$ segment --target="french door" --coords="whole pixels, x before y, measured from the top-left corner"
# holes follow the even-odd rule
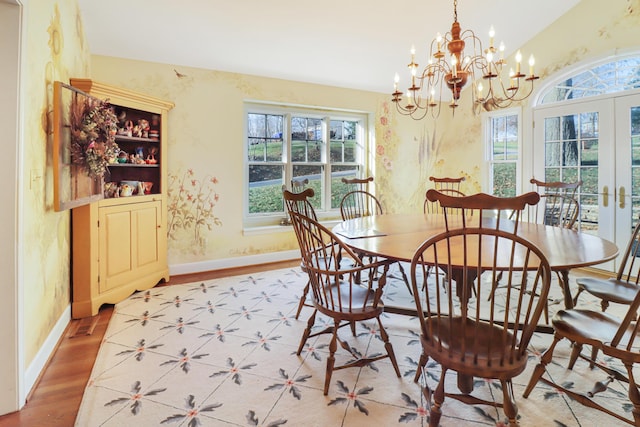
[[[563,105],[537,108],[534,113],[533,164],[534,177],[541,180],[573,182],[579,179],[583,181],[578,196],[581,208],[578,226],[580,231],[594,234],[616,243],[622,253],[640,213],[640,93],[630,95],[602,98],[588,101],[568,102]],[[598,266],[614,272],[618,265],[614,262]]]

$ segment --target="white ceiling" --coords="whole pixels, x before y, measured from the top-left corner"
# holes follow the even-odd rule
[[[437,32],[447,33],[453,21],[453,1],[443,0],[390,1],[376,0],[326,0],[313,2],[302,0],[136,0],[79,0],[85,31],[92,54],[113,56],[175,65],[177,70],[184,66],[227,71],[388,93],[392,92],[394,73],[403,74],[409,61],[409,48],[415,44],[418,62],[424,64],[429,44]],[[495,43],[505,42],[507,56],[577,4],[580,0],[460,0],[458,4],[458,18],[463,30],[472,29],[484,43],[488,43],[488,29],[492,24],[496,30]],[[545,52],[533,52],[538,58]],[[526,59],[531,52],[522,52]]]

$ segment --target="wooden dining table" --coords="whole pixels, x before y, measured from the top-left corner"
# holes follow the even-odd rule
[[[411,262],[416,249],[427,239],[445,231],[445,223],[443,214],[415,213],[417,214],[388,214],[369,216],[346,220],[334,226],[332,231],[349,246],[357,252],[403,262]],[[569,281],[569,270],[576,268],[592,266],[612,260],[618,255],[618,248],[614,243],[594,235],[563,228],[528,222],[519,222],[517,234],[538,246],[548,259],[551,269],[558,272],[564,296],[564,306],[572,309],[573,305]],[[499,224],[502,229],[513,230],[514,222],[503,218]],[[483,217],[484,222],[489,226],[496,219]]]

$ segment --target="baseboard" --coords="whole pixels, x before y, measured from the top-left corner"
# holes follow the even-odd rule
[[[32,390],[50,359],[53,355],[71,320],[71,305],[68,305],[61,315],[49,334],[33,360],[26,370],[24,376],[25,396],[29,396]]]
[[[192,263],[169,265],[170,275],[179,275],[195,273],[206,271],[210,271],[252,265],[264,264],[274,262],[300,259],[300,254],[299,250],[292,250],[288,251],[284,251],[238,257],[203,261]]]

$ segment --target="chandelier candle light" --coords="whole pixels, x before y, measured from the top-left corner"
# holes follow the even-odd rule
[[[405,95],[406,104],[402,105],[403,93],[398,89],[399,75],[395,75],[392,99],[401,114],[409,115],[418,121],[429,114],[434,118],[439,116],[443,98],[448,100],[447,91],[451,92],[451,101],[449,105],[454,113],[458,105],[462,88],[470,81],[472,85],[471,95],[473,110],[476,114],[482,108],[488,111],[508,107],[511,103],[520,101],[528,97],[533,92],[533,82],[540,77],[534,75],[535,60],[532,54],[529,59],[529,75],[522,73],[521,68],[522,54],[518,50],[515,56],[516,64],[515,72],[512,67],[509,72],[508,79],[504,78],[502,70],[506,63],[504,59],[505,44],[501,42],[497,50],[494,45],[495,30],[491,27],[489,33],[489,47],[483,50],[481,41],[472,30],[461,31],[461,27],[457,19],[457,0],[454,0],[454,20],[450,31],[443,36],[439,33],[431,42],[428,63],[420,73],[415,59],[415,48],[411,47],[411,60],[408,66],[410,74],[410,84]],[[465,52],[465,47],[470,47],[472,51],[469,56]],[[444,52],[443,47],[449,51],[449,56]]]

